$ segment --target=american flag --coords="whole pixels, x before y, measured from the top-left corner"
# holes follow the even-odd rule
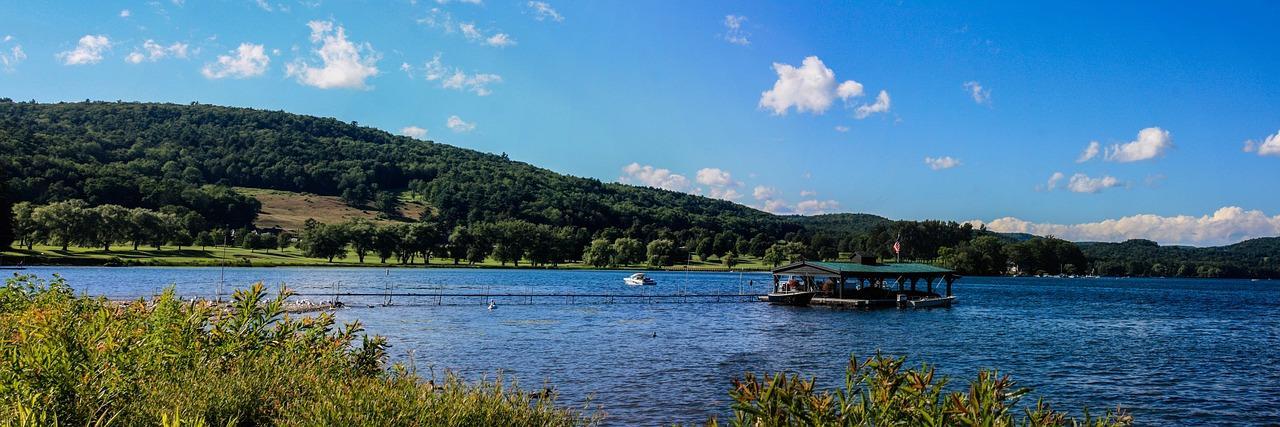
[[[893,251],[894,249],[895,254],[900,254],[901,246],[899,241],[895,241],[892,247]]]

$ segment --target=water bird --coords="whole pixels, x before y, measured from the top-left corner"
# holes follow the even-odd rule
[[[496,307],[496,301],[491,300],[488,305],[488,310],[494,310]]]

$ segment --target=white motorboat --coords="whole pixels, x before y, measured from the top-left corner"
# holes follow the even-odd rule
[[[916,308],[945,307],[949,307],[955,299],[954,295],[947,297],[929,297],[917,299],[907,300],[907,305]]]
[[[653,279],[646,276],[645,273],[636,273],[628,277],[624,278],[625,283],[630,286],[656,285],[656,281]]]

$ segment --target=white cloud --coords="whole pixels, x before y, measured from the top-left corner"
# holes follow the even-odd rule
[[[1096,157],[1100,153],[1101,149],[1099,142],[1095,141],[1091,141],[1085,149],[1076,160],[1076,163],[1083,163],[1088,161]]]
[[[440,81],[441,87],[447,89],[464,90],[472,92],[479,96],[486,96],[492,93],[488,86],[495,83],[502,83],[502,78],[499,74],[483,73],[468,74],[459,68],[450,68],[441,63],[441,54],[436,54],[431,61],[427,62],[424,67],[425,77],[428,81]]]
[[[439,8],[433,8],[429,11],[429,15],[423,18],[418,19],[417,22],[438,29],[447,34],[455,31],[455,25],[451,14]]]
[[[812,190],[801,190],[799,194],[802,198],[805,197],[813,197],[817,195],[817,192]]]
[[[77,45],[73,50],[58,53],[57,56],[65,65],[78,65],[95,64],[101,61],[103,52],[110,49],[110,42],[107,36],[103,35],[85,35],[78,40]]]
[[[984,89],[978,81],[969,81],[964,83],[964,87],[970,94],[975,103],[982,105],[990,105],[991,100],[990,89]]]
[[[126,62],[137,64],[146,61],[151,63],[170,56],[183,59],[187,58],[188,52],[188,45],[184,43],[176,42],[168,46],[161,45],[153,40],[147,39],[141,47],[136,49],[125,58]]]
[[[776,214],[784,214],[792,212],[791,206],[790,208],[785,201],[775,199],[766,201],[763,207],[764,211]]]
[[[1151,127],[1140,130],[1136,140],[1123,144],[1114,144],[1106,149],[1104,160],[1118,162],[1133,162],[1151,159],[1162,156],[1173,146],[1171,136],[1169,132],[1158,127]]]
[[[270,3],[266,0],[255,0],[256,5],[261,9],[267,12],[273,12],[274,9]],[[281,11],[287,11],[287,7],[281,5]]]
[[[939,158],[929,157],[925,157],[924,162],[926,164],[933,170],[940,170],[953,168],[961,165],[961,160],[949,156],[937,157]]]
[[[263,45],[247,43],[243,43],[226,55],[219,55],[216,62],[206,64],[202,69],[202,74],[208,79],[220,79],[229,77],[239,79],[247,78],[262,75],[267,69],[270,59],[264,52]]]
[[[802,65],[798,68],[788,64],[772,63],[778,78],[772,89],[762,93],[757,107],[771,109],[775,115],[784,115],[793,107],[799,112],[809,112],[815,114],[823,114],[837,97],[846,101],[862,94],[862,85],[852,80],[837,84],[834,73],[816,56],[809,56],[802,61]]]
[[[757,200],[766,200],[773,199],[777,194],[777,190],[774,188],[761,185],[757,185],[753,190],[753,197]]]
[[[16,65],[27,59],[27,56],[21,45],[15,44],[14,46],[7,48],[7,51],[0,49],[0,70],[7,72],[11,72],[15,70]],[[12,36],[5,36],[4,41],[8,42],[12,40]]]
[[[708,197],[730,201],[735,201],[743,196],[735,188],[711,188],[708,194]]]
[[[1280,234],[1280,216],[1270,217],[1258,210],[1247,210],[1234,206],[1227,206],[1219,209],[1212,214],[1197,217],[1188,215],[1164,216],[1149,214],[1135,215],[1089,223],[1072,224],[1035,223],[1012,217],[999,218],[985,224],[989,230],[1000,232],[1028,233],[1039,235],[1051,235],[1073,241],[1105,241],[1116,242],[1131,239],[1148,239],[1164,244],[1207,245],[1225,245],[1253,238],[1275,236]]]
[[[722,187],[733,184],[731,174],[727,171],[722,170],[718,168],[703,168],[696,172],[696,181],[701,184],[705,185]]]
[[[794,209],[794,212],[801,215],[813,215],[831,212],[839,207],[839,203],[834,200],[806,200],[797,203]]]
[[[456,133],[464,133],[472,131],[476,128],[475,123],[470,123],[466,122],[456,115],[452,115],[446,120],[446,125],[448,128]]]
[[[1057,186],[1061,180],[1065,179],[1065,175],[1061,172],[1054,172],[1048,180],[1047,185],[1047,190],[1053,190],[1057,188]]]
[[[724,40],[730,43],[745,46],[750,44],[749,35],[742,27],[743,23],[748,19],[744,16],[732,15],[726,15],[723,22],[726,31],[724,35]]]
[[[119,17],[123,18],[127,18],[131,16],[131,11],[128,9],[122,9],[119,13]]]
[[[496,47],[502,47],[513,46],[517,42],[508,35],[504,33],[498,33],[486,38],[485,44]]]
[[[619,178],[619,182],[626,184],[633,184],[665,189],[673,191],[686,191],[689,187],[689,182],[687,178],[681,175],[672,173],[669,169],[658,168],[648,165],[641,166],[640,164],[634,162],[622,168],[624,175]]]
[[[842,132],[841,133],[847,132],[851,129],[849,127],[841,125],[838,125],[833,128],[838,132]]]
[[[400,129],[400,133],[403,135],[418,139],[422,139],[426,137],[428,133],[428,130],[420,127],[411,125]]]
[[[563,16],[554,9],[551,5],[546,2],[540,1],[529,1],[526,6],[533,10],[535,19],[539,21],[550,20],[558,22],[562,22],[564,20]]]
[[[516,44],[515,40],[505,33],[496,33],[491,35],[487,35],[482,31],[478,29],[474,23],[460,23],[458,28],[466,39],[486,45],[496,47],[503,47],[512,46]]]
[[[334,25],[332,21],[309,21],[308,26],[311,30],[310,39],[313,45],[319,45],[312,51],[320,58],[322,65],[314,66],[300,57],[286,66],[286,76],[295,77],[299,83],[323,89],[337,88],[364,89],[368,88],[365,80],[378,74],[376,63],[381,57],[369,43],[356,44],[348,40],[343,27]]]
[[[1078,193],[1096,193],[1105,189],[1124,185],[1119,180],[1111,176],[1105,176],[1093,178],[1081,173],[1075,173],[1069,180],[1066,187],[1070,191]]]
[[[855,111],[855,118],[859,119],[863,119],[875,113],[883,113],[889,111],[891,102],[888,93],[882,89],[878,95],[874,104],[865,104],[858,107]]]
[[[1245,141],[1244,152],[1255,152],[1260,156],[1266,156],[1271,155],[1276,156],[1280,156],[1280,130],[1276,133],[1267,137],[1260,143],[1251,140]]]
[[[837,96],[843,100],[847,100],[851,98],[862,96],[864,94],[863,85],[853,80],[849,80],[841,83],[837,88]]]

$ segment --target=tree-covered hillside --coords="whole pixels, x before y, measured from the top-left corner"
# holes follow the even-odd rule
[[[665,190],[635,187],[564,175],[495,155],[404,137],[352,123],[274,111],[201,105],[93,102],[49,104],[4,102],[0,102],[0,164],[7,172],[15,199],[40,203],[81,198],[91,205],[108,204],[156,209],[169,205],[185,206],[202,214],[211,223],[239,227],[249,225],[257,208],[254,199],[231,192],[230,186],[245,186],[343,196],[351,204],[372,204],[388,191],[411,190],[423,195],[441,222],[452,224],[517,219],[556,226],[574,226],[592,230],[637,228],[637,234],[656,236],[663,229],[675,231],[699,228],[713,232],[730,231],[746,237],[761,233],[777,237],[800,227],[794,222],[734,203]]]
[[[1095,270],[1100,274],[1111,275],[1187,277],[1231,277],[1280,278],[1280,237],[1252,239],[1226,246],[1201,248],[1184,246],[1161,246],[1152,241],[1136,239],[1118,243],[1106,243],[1090,242],[1078,244],[1084,253],[1093,261]]]

